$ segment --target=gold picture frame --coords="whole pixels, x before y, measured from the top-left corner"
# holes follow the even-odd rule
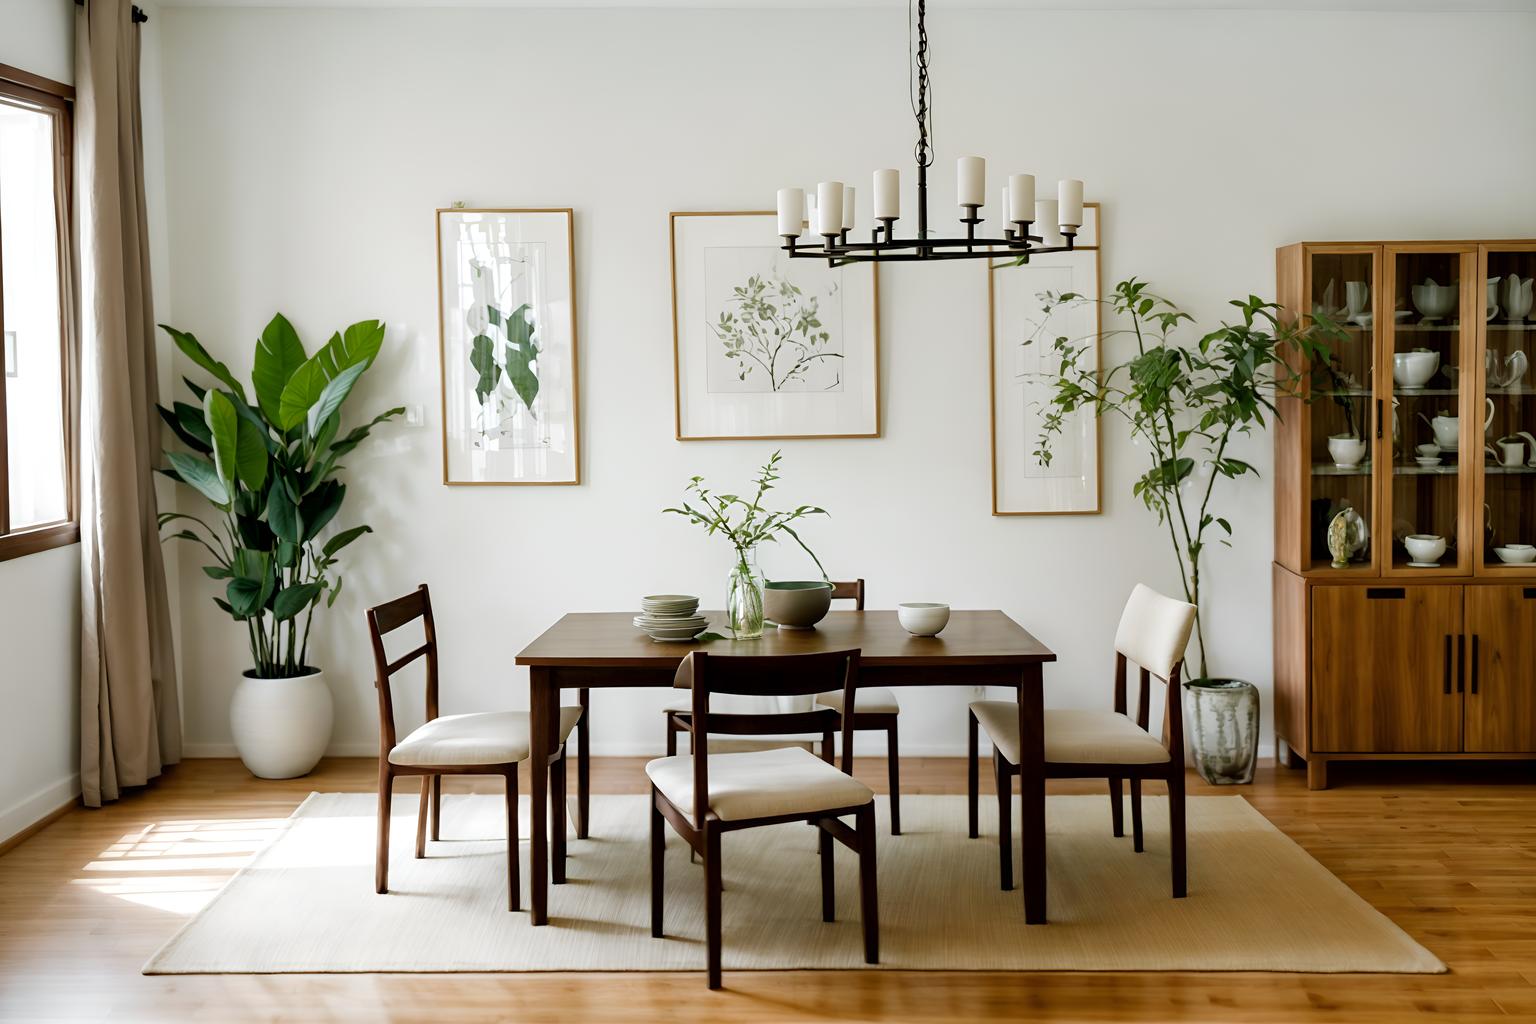
[[[838,271],[851,270],[857,274],[866,266],[869,273],[868,289],[870,298],[867,410],[861,412],[869,424],[868,429],[830,430],[798,433],[774,430],[727,433],[716,431],[694,432],[686,422],[685,390],[688,386],[684,371],[685,364],[683,314],[680,304],[679,269],[679,225],[695,223],[692,218],[765,218],[762,248],[777,249],[773,222],[775,211],[747,210],[743,211],[674,211],[669,214],[669,241],[673,327],[674,411],[675,438],[679,441],[846,439],[880,437],[882,432],[879,277],[878,264],[860,264]]]
[[[987,261],[988,286],[989,388],[992,515],[998,517],[1035,516],[1098,515],[1103,512],[1103,455],[1102,430],[1097,417],[1093,417],[1093,495],[1091,507],[1022,509],[1004,507],[1000,492],[998,418],[999,361],[997,273],[1018,269],[1012,259]],[[1103,212],[1100,202],[1084,203],[1085,211],[1092,210],[1091,244],[1074,245],[1074,253],[1089,253],[1093,254],[1092,285],[1094,290],[1093,327],[1095,368],[1100,367],[1102,356],[1102,270]]]
[[[477,208],[450,207],[435,209],[438,299],[439,354],[443,484],[447,486],[574,486],[581,484],[578,300],[574,237],[574,210],[570,207],[499,207]],[[568,317],[569,349],[565,369],[568,374],[568,413],[562,416],[562,424],[569,429],[569,454],[561,453],[561,469],[549,478],[513,479],[502,478],[482,479],[455,478],[452,455],[450,414],[455,405],[450,399],[449,335],[445,291],[444,234],[445,217],[462,216],[490,216],[551,215],[564,218],[565,269],[566,279],[563,300]]]

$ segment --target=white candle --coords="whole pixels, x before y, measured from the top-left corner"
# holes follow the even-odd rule
[[[873,172],[873,205],[874,217],[878,219],[899,217],[900,199],[899,171],[894,169],[884,169]]]
[[[843,230],[852,230],[855,226],[855,188],[850,185],[844,187],[843,198],[842,224]]]
[[[816,220],[816,197],[813,191],[805,196],[804,214],[802,225],[802,230],[809,230]]]
[[[1035,219],[1031,231],[1042,239],[1041,245],[1048,247],[1062,246],[1064,242],[1058,231],[1058,202],[1054,200],[1037,200],[1035,204]]]
[[[985,181],[985,159],[978,157],[968,156],[957,159],[957,203],[961,206],[980,206],[984,204]]]
[[[1010,216],[1010,220],[1019,221],[1031,215],[1035,207],[1035,179],[1033,175],[1023,174],[1010,175],[1008,182],[1008,210],[1017,211]]]
[[[1058,224],[1062,227],[1080,227],[1083,222],[1083,181],[1074,179],[1065,179],[1060,181],[1058,186],[1059,218]]]
[[[835,181],[819,183],[817,187],[817,235],[837,235],[841,232],[843,216],[843,183]]]
[[[798,188],[782,188],[777,191],[777,213],[778,233],[782,236],[798,237],[801,232],[805,201],[804,189]]]

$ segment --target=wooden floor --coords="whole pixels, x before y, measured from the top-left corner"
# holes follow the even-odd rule
[[[312,776],[289,782],[258,782],[232,761],[189,761],[137,795],[101,811],[72,811],[0,859],[0,1019],[38,1021],[414,1020],[568,1022],[1013,1019],[1103,1021],[1401,1021],[1420,1016],[1465,1020],[1536,1019],[1536,775],[1527,767],[1338,765],[1332,791],[1308,792],[1301,773],[1266,768],[1255,785],[1237,790],[1337,875],[1452,966],[1445,976],[1221,974],[726,972],[727,992],[708,993],[702,974],[140,976],[141,963],[232,874],[309,791],[369,791],[375,783],[371,760],[326,761]],[[903,763],[903,788],[912,793],[964,792],[963,761],[913,759]],[[597,759],[592,777],[597,792],[642,792],[645,780],[637,759]],[[859,771],[876,789],[884,778],[884,762],[870,758]],[[1206,787],[1191,775],[1191,795],[1234,794]],[[1061,792],[1100,791],[1070,783]]]

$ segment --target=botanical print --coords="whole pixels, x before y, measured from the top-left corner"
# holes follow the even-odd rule
[[[707,350],[709,392],[718,393],[840,392],[843,385],[844,342],[841,271],[828,272],[819,264],[813,273],[787,259],[778,250],[766,247],[709,247],[705,252],[706,323],[716,343]]]
[[[1071,267],[1033,267],[1028,294],[1008,295],[1008,336],[1004,340],[1013,356],[1012,399],[1022,418],[1009,426],[1019,434],[1013,441],[1033,448],[1049,409],[1051,394],[1048,373],[1057,367],[1051,364],[1052,351],[1048,343],[1042,343],[1041,332],[1050,326],[1053,331],[1061,325],[1048,323],[1044,307],[1046,294],[1071,292],[1075,276]],[[1048,463],[1032,457],[1016,468],[1025,479],[1080,479],[1084,472],[1084,445],[1095,443],[1093,417],[1084,410],[1072,414],[1072,425],[1053,440],[1053,457]],[[1075,312],[1082,319],[1081,310],[1063,310],[1059,320]]]
[[[671,214],[672,296],[676,432],[678,440],[878,437],[880,433],[879,324],[879,275],[877,264],[857,263],[835,268],[820,260],[794,258],[780,248],[773,212],[689,212]]]
[[[453,210],[439,211],[439,233],[445,483],[577,483],[575,324],[571,246],[571,214],[564,210]]]

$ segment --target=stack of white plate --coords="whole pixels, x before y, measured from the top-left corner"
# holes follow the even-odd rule
[[[708,621],[707,617],[697,614],[699,601],[697,597],[685,595],[653,595],[642,598],[642,613],[634,618],[633,624],[657,642],[675,642],[690,641],[706,628]]]

